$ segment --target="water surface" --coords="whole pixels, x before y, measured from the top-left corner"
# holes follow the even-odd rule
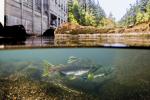
[[[118,36],[112,35],[114,36],[109,36],[91,37],[86,37],[82,38],[77,36],[65,37],[61,36],[63,37],[50,38],[52,37],[31,37],[21,40],[23,39],[6,38],[0,38],[0,46],[4,48],[21,47],[102,47],[100,46],[105,47],[150,47],[150,38],[148,37],[132,36],[128,36],[116,35]]]

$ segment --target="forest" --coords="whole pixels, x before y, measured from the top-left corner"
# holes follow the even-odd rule
[[[73,0],[68,3],[69,17],[69,22],[70,22],[85,26],[92,26],[106,28],[123,27],[134,26],[141,23],[146,23],[150,21],[150,0],[137,0],[135,4],[131,4],[130,7],[131,8],[128,8],[125,15],[124,14],[120,21],[116,22],[115,19],[111,13],[110,14],[108,17],[106,16],[105,12],[101,6],[100,7],[100,2],[95,3],[93,0],[86,0],[86,2],[79,0]]]
[[[78,24],[85,26],[89,26],[102,27],[114,27],[115,25],[115,20],[112,15],[111,13],[110,15],[107,19],[105,12],[100,5],[98,1],[96,4],[93,0],[85,0],[81,2],[80,0],[73,0],[68,3],[69,17],[69,22],[75,23]]]
[[[121,26],[133,26],[137,24],[144,23],[146,23],[150,21],[150,0],[137,0],[135,4],[131,5],[130,6],[130,7],[127,11],[126,13],[122,18],[119,23],[120,23]]]

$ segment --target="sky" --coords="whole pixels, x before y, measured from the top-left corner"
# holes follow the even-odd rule
[[[129,8],[130,8],[130,4],[133,4],[137,1],[135,0],[99,0],[99,2],[101,6],[104,10],[107,16],[111,13],[110,12],[112,13],[116,20],[117,21],[119,21],[124,14],[126,13],[126,9]]]

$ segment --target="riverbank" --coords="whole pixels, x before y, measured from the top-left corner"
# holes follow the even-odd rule
[[[149,37],[150,35],[150,23],[142,23],[135,26],[125,27],[127,28],[122,27],[121,29],[121,27],[111,28],[97,28],[90,26],[83,26],[76,24],[69,23],[65,23],[63,24],[55,30],[55,35],[60,34],[69,34],[73,35],[82,34],[119,34],[128,35],[132,34],[130,35],[135,35],[148,34]]]
[[[117,48],[150,48],[150,31],[148,31],[148,24],[144,25],[144,24],[141,25],[128,28],[126,28],[126,30],[119,28],[121,29],[107,29],[97,28],[89,26],[81,26],[76,24],[66,23],[56,29],[55,33],[55,37],[45,36],[30,36],[23,39],[21,38],[0,37],[0,48],[1,50],[8,49],[22,49],[41,48],[74,48],[78,47],[83,48],[96,47]],[[136,32],[132,30],[139,29],[140,31],[140,28],[144,30],[145,31],[143,31]],[[46,31],[49,33],[51,33],[51,31]],[[116,33],[111,33],[111,32],[115,32]],[[128,33],[127,31],[128,29]]]

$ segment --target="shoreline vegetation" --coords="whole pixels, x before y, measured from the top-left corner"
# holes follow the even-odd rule
[[[75,1],[69,2],[68,7],[68,19],[69,23],[64,24],[57,28],[55,34],[69,34],[73,35],[82,34],[119,34],[117,33],[122,34],[125,36],[133,36],[150,37],[150,0],[140,0],[136,1],[136,3],[130,5],[129,9],[127,9],[126,14],[119,20],[121,21],[116,21],[112,13],[110,12],[111,13],[107,16],[104,10],[99,4],[99,2],[96,3],[91,1],[92,0],[87,0],[88,4],[89,5],[83,5],[87,3],[86,2],[82,2],[78,0],[73,0]]]

